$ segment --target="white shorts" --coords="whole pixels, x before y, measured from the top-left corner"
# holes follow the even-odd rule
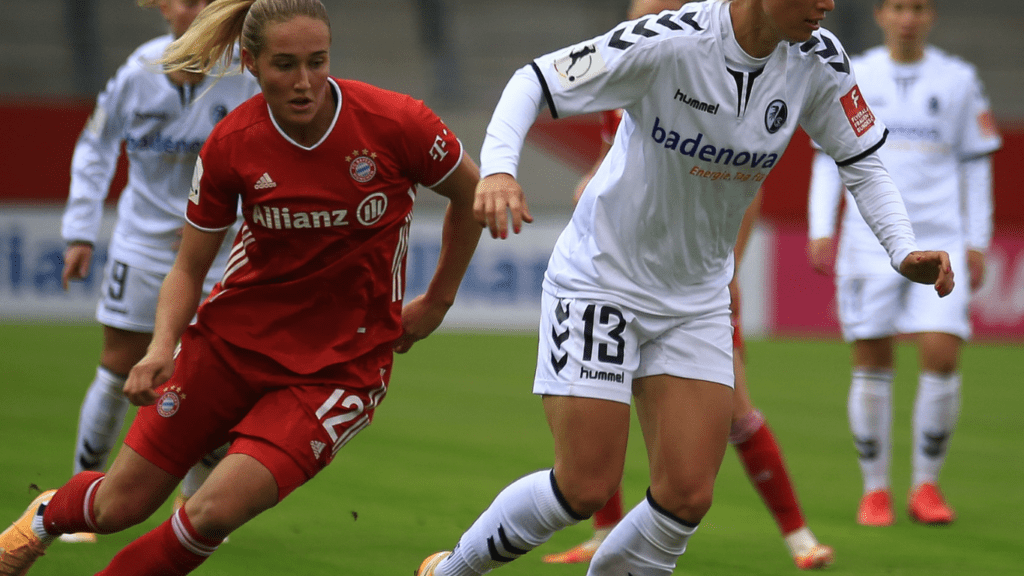
[[[101,297],[97,307],[96,318],[102,325],[135,332],[152,333],[155,325],[155,314],[159,291],[165,275],[132,267],[111,257],[106,263],[101,290]]]
[[[630,310],[618,305],[573,298],[558,298],[546,291],[542,292],[542,304],[537,365],[533,393],[540,395],[570,396],[602,399],[631,404],[632,382],[635,378],[664,374],[682,378],[710,381],[733,387],[734,383],[732,352],[732,326],[730,321],[728,288],[724,287],[700,313],[681,317],[663,317]]]
[[[944,298],[939,298],[932,285],[914,283],[893,271],[892,274],[864,276],[838,276],[836,281],[838,310],[844,339],[849,342],[857,340],[874,339],[902,334],[933,332],[952,334],[966,340],[972,335],[969,314],[970,288],[967,279],[957,282],[956,288]]]

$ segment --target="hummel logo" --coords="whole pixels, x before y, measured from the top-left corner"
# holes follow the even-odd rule
[[[556,305],[555,313],[558,324],[561,325],[565,323],[569,316],[569,302],[564,302],[561,299]],[[560,350],[563,344],[569,337],[570,330],[567,327],[561,335],[552,326],[552,340],[557,348]],[[551,363],[556,373],[558,373],[567,365],[568,353],[563,354],[560,358],[551,353]]]
[[[268,173],[264,173],[259,179],[255,185],[255,190],[264,189],[276,187],[277,185],[271,178]]]
[[[879,453],[879,447],[877,439],[856,437],[855,436],[854,440],[860,459],[867,460],[875,459]]]
[[[566,302],[563,308],[562,301],[558,301],[560,302],[556,308],[556,317],[559,324],[564,323],[569,316],[569,304],[570,303]]]
[[[323,442],[314,440],[309,443],[313,451],[315,459],[316,457],[318,460],[323,450],[327,445]]]
[[[948,433],[938,432],[924,432],[924,444],[922,447],[922,452],[929,457],[937,457],[943,454],[946,441],[949,437]]]

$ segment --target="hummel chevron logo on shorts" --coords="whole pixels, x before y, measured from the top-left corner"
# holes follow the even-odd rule
[[[259,179],[255,185],[255,190],[264,189],[276,187],[277,184],[272,180],[268,173],[264,173]]]

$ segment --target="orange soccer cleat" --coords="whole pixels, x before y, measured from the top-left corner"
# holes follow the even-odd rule
[[[953,509],[947,505],[937,485],[932,483],[922,483],[912,491],[909,497],[908,510],[911,519],[917,522],[925,524],[942,525],[952,523],[956,517]]]
[[[857,522],[862,525],[869,526],[892,526],[895,522],[891,495],[888,490],[875,490],[865,494],[861,499],[858,511]]]
[[[49,542],[42,541],[32,530],[32,523],[40,509],[48,503],[57,490],[49,490],[42,493],[33,500],[21,517],[17,520],[0,535],[0,575],[7,576],[24,576],[35,561],[44,554]]]
[[[426,558],[421,564],[418,569],[414,574],[414,576],[433,576],[435,569],[439,563],[449,556],[452,553],[448,551],[441,551],[443,552],[438,552]]]
[[[831,565],[834,560],[834,551],[830,546],[818,544],[805,554],[794,556],[794,561],[798,569],[803,570],[812,570],[825,568]]]
[[[572,548],[563,552],[555,553],[544,556],[542,560],[546,563],[564,564],[585,563],[589,563],[592,559],[599,547],[611,530],[609,527],[608,529],[597,529],[591,538]]]

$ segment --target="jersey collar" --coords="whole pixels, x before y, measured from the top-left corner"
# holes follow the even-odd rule
[[[304,150],[312,150],[316,148],[325,141],[332,132],[338,120],[342,106],[342,94],[339,87],[335,82],[334,78],[328,77],[328,83],[337,99],[337,103],[334,116],[328,128],[320,140],[308,147],[300,144],[287,135],[283,129],[278,124],[268,104],[267,107],[268,114],[275,128],[283,138],[292,144]]]

